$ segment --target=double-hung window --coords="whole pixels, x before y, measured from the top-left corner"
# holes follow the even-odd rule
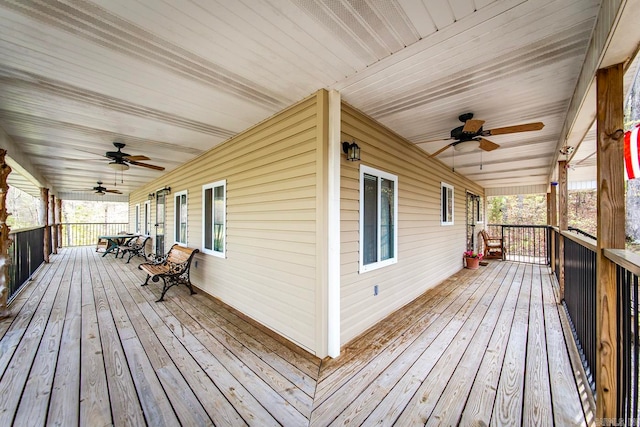
[[[203,252],[212,255],[224,258],[226,246],[226,179],[202,186],[203,192]]]
[[[482,196],[478,196],[475,201],[477,205],[477,211],[476,223],[483,223],[484,221],[484,201]]]
[[[187,245],[187,191],[181,191],[174,194],[175,207],[174,224],[175,232],[174,230],[175,242],[183,245]]]
[[[151,202],[147,200],[144,204],[144,221],[143,226],[144,234],[146,235],[150,235],[151,231]]]
[[[360,169],[360,260],[359,271],[362,273],[386,266],[397,262],[397,232],[398,180],[397,176],[362,165]]]
[[[442,182],[441,183],[441,225],[454,225],[454,188],[452,185]]]
[[[134,230],[136,234],[140,234],[140,204],[136,204],[135,207],[134,227]]]

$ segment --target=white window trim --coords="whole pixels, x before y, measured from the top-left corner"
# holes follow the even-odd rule
[[[144,215],[143,230],[145,235],[151,235],[151,202],[147,200],[144,204]]]
[[[141,211],[140,208],[141,208],[139,203],[135,205],[134,210],[134,230],[136,234],[140,234],[141,225],[140,216]]]
[[[447,226],[454,225],[455,215],[454,216],[455,210],[455,191],[454,186],[444,182],[441,182],[441,186],[440,190],[441,200],[440,208],[441,224],[443,226]],[[442,193],[443,188],[447,188],[451,190],[451,199],[452,197],[451,204],[452,207],[451,212],[451,217],[450,221],[445,221],[445,218],[443,218],[443,208],[446,201],[443,197]]]
[[[202,252],[211,255],[222,258],[226,258],[226,244],[227,240],[226,231],[227,224],[226,215],[227,202],[226,184],[226,180],[220,180],[202,186],[202,225],[203,223],[202,232]],[[215,217],[215,213],[214,192],[215,188],[222,186],[223,188],[223,205],[224,207],[222,215],[223,219],[223,237],[222,251],[216,251],[213,249],[208,249],[204,247],[205,241],[205,232],[207,225],[205,222],[205,212],[206,208],[205,201],[205,192],[208,188],[212,190],[212,222]],[[213,223],[209,225],[212,227]]]
[[[360,205],[359,214],[359,273],[363,273],[385,267],[389,265],[396,264],[398,260],[398,197],[398,176],[360,164],[360,185],[359,201]],[[389,180],[394,181],[394,214],[393,218],[394,238],[394,257],[381,261],[365,265],[364,260],[364,174],[372,175]],[[378,216],[381,212],[380,205],[380,190],[381,180],[378,180],[377,203]],[[379,257],[381,252],[380,243],[380,234],[381,221],[378,217],[378,244],[377,252]]]
[[[174,193],[174,222],[173,226],[174,236],[174,243],[178,244],[185,247],[188,243],[188,194],[187,190],[185,190]],[[178,200],[182,195],[186,196],[186,201],[187,213],[186,224],[187,226],[185,232],[184,241],[179,241],[176,234],[176,229],[179,222],[178,213]]]

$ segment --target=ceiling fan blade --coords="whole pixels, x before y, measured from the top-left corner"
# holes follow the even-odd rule
[[[122,192],[118,190],[110,190],[107,189],[103,190],[104,192],[109,193],[122,194]]]
[[[484,120],[470,119],[465,122],[462,132],[467,133],[474,134],[478,132],[485,122]]]
[[[123,159],[130,161],[135,161],[148,160],[152,160],[148,157],[143,155],[131,155],[129,156],[124,156]]]
[[[492,151],[500,147],[500,145],[486,139],[482,138],[480,138],[479,143],[480,141],[479,148],[485,151]]]
[[[431,158],[435,157],[446,150],[447,149],[452,146],[453,143],[449,144],[448,144],[435,152],[428,157],[432,157]]]
[[[541,130],[545,125],[541,122],[535,122],[533,123],[524,124],[518,125],[510,126],[483,131],[482,134],[483,136],[487,136],[507,134],[514,133],[530,131],[534,131]]]
[[[133,165],[144,167],[151,169],[162,171],[166,170],[165,169],[164,167],[154,165],[143,163],[138,162],[129,160],[128,162]]]

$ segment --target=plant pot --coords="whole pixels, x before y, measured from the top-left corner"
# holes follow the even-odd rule
[[[479,268],[479,263],[480,259],[478,258],[465,257],[465,268],[475,270]]]

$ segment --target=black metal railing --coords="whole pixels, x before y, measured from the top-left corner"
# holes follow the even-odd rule
[[[564,241],[564,299],[563,304],[567,313],[577,347],[581,356],[583,366],[593,393],[595,393],[595,372],[597,347],[596,334],[596,246],[595,240],[576,236],[572,238],[566,237],[567,232],[563,237]]]
[[[637,425],[637,421],[640,417],[640,409],[638,403],[640,380],[639,300],[640,256],[625,250],[613,250],[605,249],[605,256],[616,264],[617,310],[616,309],[618,334],[617,339],[618,362],[617,375],[617,418],[624,421],[621,425]]]
[[[503,239],[504,253],[504,260],[546,265],[550,265],[550,251],[548,246],[550,229],[548,225],[521,225],[499,224],[488,224],[488,234],[493,237],[500,237]]]
[[[129,227],[129,223],[62,223],[61,243],[62,247],[95,245],[99,236],[106,235],[115,235],[123,231],[127,231]]]
[[[9,249],[10,266],[9,267],[9,301],[18,291],[31,277],[36,270],[44,261],[44,232],[45,228],[42,226],[31,228],[18,230],[10,232],[11,243]]]

